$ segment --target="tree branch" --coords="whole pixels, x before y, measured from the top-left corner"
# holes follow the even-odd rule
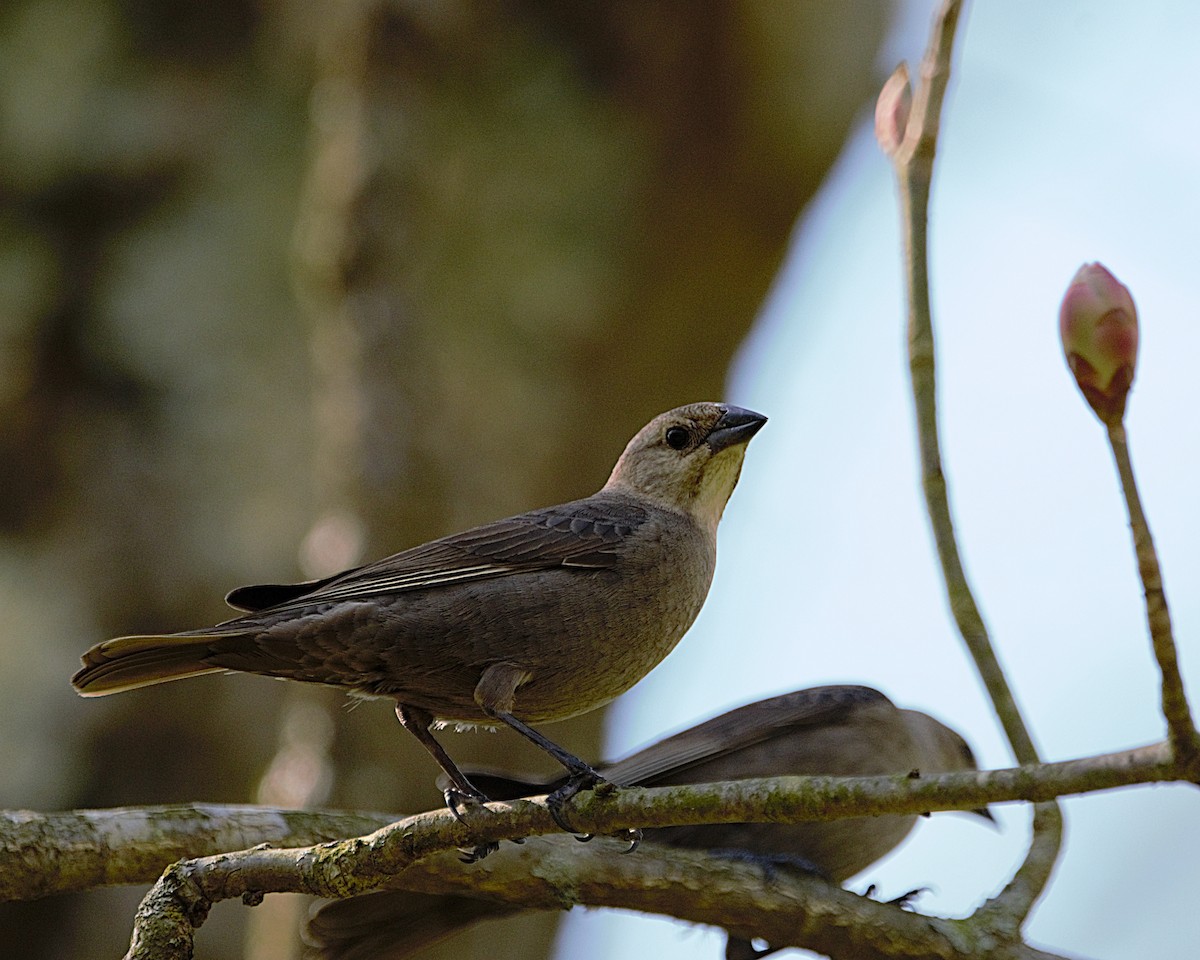
[[[395,821],[395,814],[286,810],[247,805],[190,804],[44,813],[15,810],[0,812],[0,901],[25,900],[108,885],[151,882],[174,860],[248,847],[265,842],[289,846],[303,846],[370,832]]]
[[[490,804],[477,812],[469,829],[445,810],[418,814],[354,839],[280,849],[267,846],[180,861],[169,867],[139,907],[129,958],[191,957],[194,933],[215,901],[239,896],[252,905],[269,892],[301,892],[336,898],[366,892],[385,883],[407,889],[481,896],[532,909],[562,908],[577,904],[647,910],[834,955],[865,957],[1050,957],[1020,942],[1019,922],[999,923],[1007,914],[994,906],[1004,895],[965,921],[924,918],[860,898],[808,876],[793,877],[715,856],[676,850],[660,854],[651,846],[632,857],[611,856],[610,843],[584,849],[561,835],[511,849],[471,867],[459,863],[452,848],[484,841],[558,832],[543,799]],[[730,822],[774,822],[978,807],[991,802],[1030,800],[1179,778],[1169,745],[1163,742],[1132,750],[1046,765],[928,777],[789,777],[651,789],[623,788],[610,795],[581,794],[573,803],[572,818],[584,829],[602,834],[627,827]],[[7,866],[0,892],[6,898],[31,896],[101,884],[146,880],[174,856],[224,850],[246,839],[300,844],[378,824],[386,815],[293,812],[250,807],[195,806],[43,814],[10,811],[0,816],[0,854]]]
[[[977,933],[968,922],[923,917],[840,889],[812,876],[781,870],[769,875],[756,865],[693,851],[647,846],[635,856],[622,856],[616,843],[603,839],[585,848],[562,835],[532,840],[519,847],[509,846],[480,863],[465,867],[449,852],[428,858],[393,877],[390,887],[480,897],[532,909],[566,909],[577,904],[668,914],[693,922],[718,925],[744,937],[763,936],[773,945],[805,947],[829,955],[862,958],[988,958],[1025,960],[1054,956],[1024,945]],[[191,932],[215,900],[235,896],[278,880],[277,851],[248,851],[242,854],[173,865],[143,903],[127,960],[175,960],[191,956]],[[293,860],[314,867],[320,858],[290,850]]]
[[[908,93],[907,70],[902,66],[885,85],[877,113],[877,135],[893,162],[899,190],[905,242],[905,271],[908,294],[908,331],[911,377],[916,416],[923,487],[950,608],[1019,763],[1037,763],[1038,754],[992,646],[984,620],[970,588],[958,548],[940,454],[936,405],[935,348],[929,290],[927,216],[941,109],[950,76],[954,40],[963,0],[945,0],[937,15],[909,112],[905,98]],[[987,907],[996,923],[1019,926],[1044,888],[1062,845],[1062,813],[1053,804],[1040,806],[1035,812],[1033,837],[1027,858],[1011,883]]]
[[[362,892],[424,856],[485,840],[499,840],[558,832],[543,802],[537,800],[488,804],[467,829],[445,809],[423,813],[395,822],[394,814],[281,810],[252,806],[186,805],[52,813],[0,811],[0,901],[28,899],[98,886],[152,881],[174,859],[212,855],[264,843],[295,848],[369,832],[369,836],[325,845],[341,887],[307,888],[292,873],[269,891],[306,890],[332,896]],[[584,792],[572,801],[570,816],[583,829],[603,835],[634,825],[643,827],[736,822],[786,822],[884,814],[979,808],[993,802],[1038,801],[1141,783],[1187,780],[1187,771],[1176,766],[1166,741],[1129,750],[1049,764],[990,771],[949,773],[915,779],[904,777],[782,777],[660,788],[623,788],[606,797]],[[296,851],[260,850],[262,859],[289,861]]]
[[[1176,647],[1156,549],[1140,500],[1123,423],[1117,421],[1108,425],[1107,432],[1125,499],[1139,572],[1143,585],[1147,619],[1154,654],[1161,671],[1161,708],[1167,723],[1171,743],[1178,757],[1194,765],[1200,752],[1200,739],[1195,728],[1179,668]]]
[[[958,548],[941,459],[936,403],[935,348],[929,290],[927,215],[937,141],[939,115],[949,78],[954,34],[962,4],[961,0],[948,0],[943,5],[920,71],[921,83],[913,93],[913,104],[902,141],[892,157],[899,189],[905,241],[905,261],[908,296],[908,333],[912,387],[916,412],[923,489],[951,610],[1020,763],[1037,763],[1038,756],[993,649],[983,618],[969,585]]]

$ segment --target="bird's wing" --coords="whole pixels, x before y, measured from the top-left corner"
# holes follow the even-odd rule
[[[832,685],[801,690],[745,705],[658,742],[603,768],[604,776],[620,785],[652,786],[659,778],[676,774],[693,766],[808,727],[827,725],[844,721],[855,711],[867,706],[891,703],[882,693],[872,688],[856,685]]]
[[[239,587],[230,592],[225,598],[227,605],[244,612],[251,613],[265,610],[317,591],[336,580],[346,578],[360,571],[363,567],[356,567],[325,578],[289,584],[258,584]]]
[[[303,934],[304,941],[311,949],[304,954],[316,960],[360,960],[364,958],[400,958],[423,953],[425,949],[483,920],[499,918],[520,912],[520,906],[451,895],[418,893],[406,890],[386,890],[379,892],[326,902],[309,920]]]
[[[623,497],[593,497],[504,519],[452,535],[322,580],[289,585],[264,584],[239,588],[230,593],[226,602],[238,609],[253,612],[354,600],[555,567],[609,569],[620,561],[622,543],[651,517],[646,508]]]

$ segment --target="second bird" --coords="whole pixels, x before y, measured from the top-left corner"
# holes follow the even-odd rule
[[[595,770],[530,727],[530,723],[563,719],[603,706],[637,682],[670,652],[697,616],[707,594],[715,566],[717,524],[738,479],[747,443],[767,420],[758,413],[721,403],[693,403],[658,415],[629,442],[603,488],[590,497],[514,516],[434,541],[322,580],[297,584],[248,586],[232,591],[226,602],[246,614],[213,627],[160,636],[129,636],[102,642],[87,651],[72,684],[83,696],[98,696],[213,672],[237,671],[345,687],[358,694],[394,699],[399,720],[427,748],[449,778],[448,803],[488,799],[460,771],[430,731],[437,721],[507,725],[554,756],[572,775],[556,800],[598,780]]]
[[[605,776],[620,785],[661,786],[787,775],[865,776],[884,774],[927,774],[977,768],[973,754],[960,734],[925,713],[896,707],[884,694],[866,686],[836,685],[800,690],[742,706],[657,742],[620,761],[601,767]],[[917,816],[897,814],[792,823],[734,823],[646,829],[645,840],[670,846],[714,851],[762,863],[765,869],[795,867],[840,884],[880,859],[903,841],[917,821]],[[313,916],[307,931],[311,960],[394,960],[419,954],[423,949],[480,921],[519,914],[515,905],[467,897],[393,890],[328,903]],[[480,785],[499,800],[537,795],[555,784],[532,783],[501,775],[475,775]],[[730,935],[725,960],[756,960],[774,951],[756,949],[748,939]],[[971,811],[991,820],[987,810]]]

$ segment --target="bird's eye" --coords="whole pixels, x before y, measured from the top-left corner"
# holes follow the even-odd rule
[[[665,438],[668,445],[676,450],[682,450],[688,443],[690,438],[689,433],[685,428],[677,426],[673,426],[666,431]]]

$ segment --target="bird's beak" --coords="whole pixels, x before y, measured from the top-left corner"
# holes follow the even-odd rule
[[[735,406],[727,406],[723,415],[708,435],[706,442],[714,454],[732,446],[747,443],[767,421],[766,417],[758,413]]]

